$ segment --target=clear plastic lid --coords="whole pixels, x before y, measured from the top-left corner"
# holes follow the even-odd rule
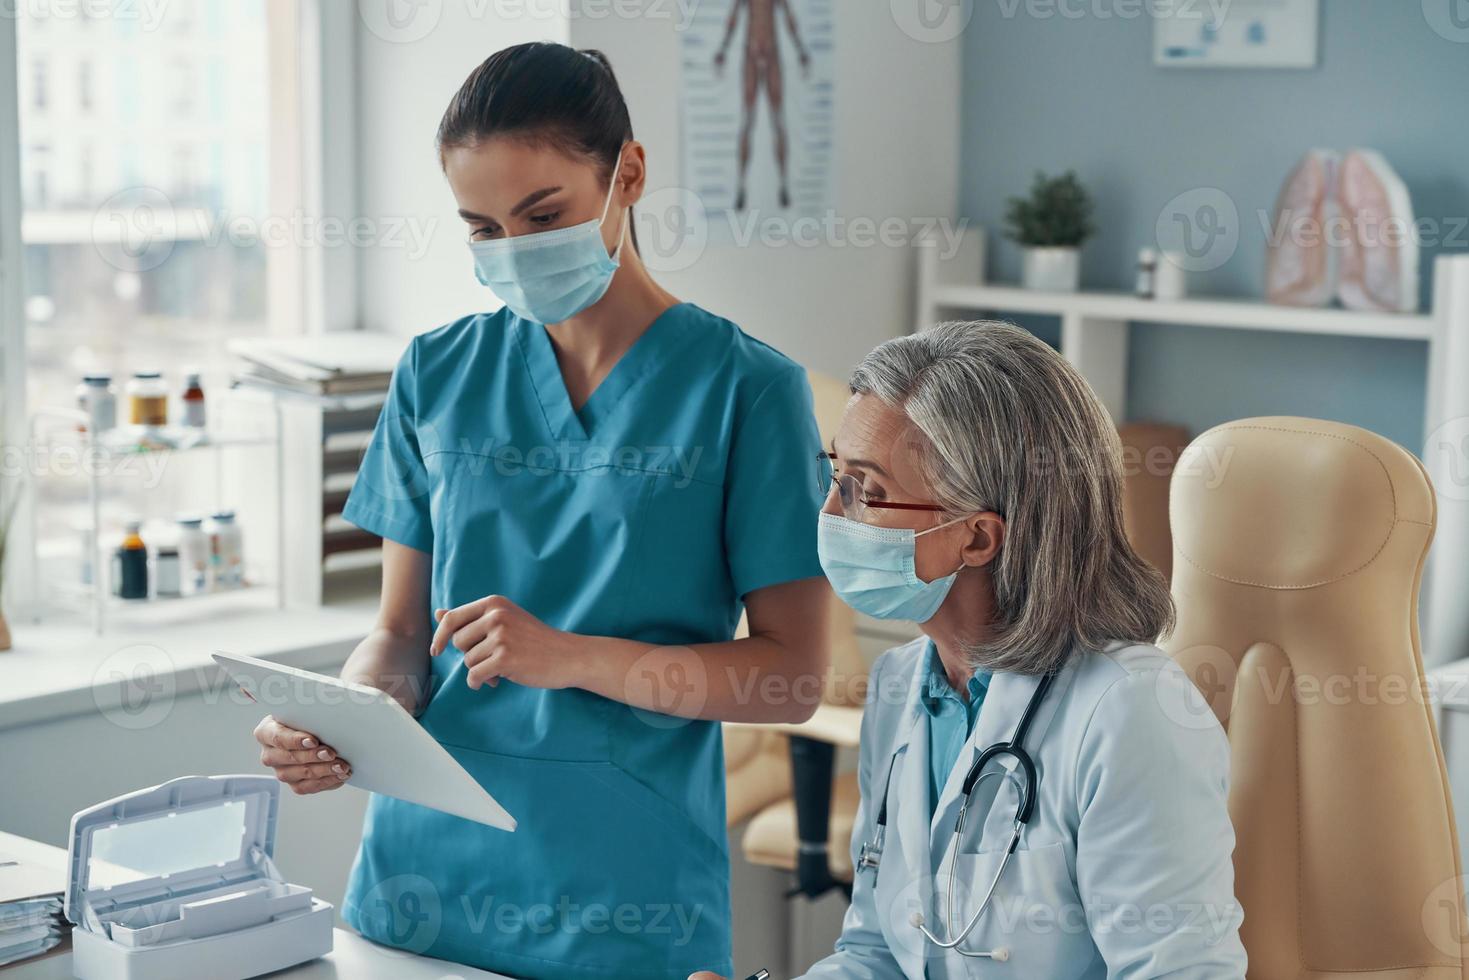
[[[279,798],[279,783],[272,775],[185,776],[100,803],[74,814],[71,824],[66,915],[72,922],[82,922],[83,911],[104,902],[138,900],[224,876],[257,872],[273,854]]]

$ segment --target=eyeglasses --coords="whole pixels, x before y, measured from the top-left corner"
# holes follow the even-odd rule
[[[828,452],[823,452],[816,456],[818,487],[823,494],[829,494],[834,486],[838,492],[844,514],[848,519],[862,521],[866,510],[916,511],[942,513],[946,509],[936,504],[869,500],[863,495],[860,482],[853,476],[836,472],[835,467],[836,456]]]

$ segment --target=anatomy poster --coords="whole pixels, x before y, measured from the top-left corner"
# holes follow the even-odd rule
[[[700,0],[682,35],[682,94],[683,186],[695,195],[707,213],[712,239],[732,224],[763,216],[798,216],[826,214],[832,206],[833,106],[833,7],[837,0]]]

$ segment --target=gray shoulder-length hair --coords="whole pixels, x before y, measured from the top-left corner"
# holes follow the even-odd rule
[[[1115,640],[1152,643],[1173,628],[1174,606],[1162,575],[1137,555],[1123,531],[1121,443],[1112,421],[1086,381],[1051,347],[1018,327],[999,321],[949,323],[883,343],[863,359],[849,382],[854,393],[870,394],[903,411],[920,434],[912,447],[932,497],[954,516],[993,510],[1007,522],[1004,543],[991,568],[996,611],[988,636],[972,644],[968,654],[977,669],[1039,674],[1060,668],[1074,649],[1095,650]]]

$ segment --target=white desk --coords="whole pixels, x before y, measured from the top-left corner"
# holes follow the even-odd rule
[[[334,951],[325,957],[269,976],[283,980],[399,980],[480,980],[484,978],[506,980],[503,976],[440,960],[418,956],[376,945],[349,931],[336,929],[334,939]],[[72,977],[70,952],[66,951],[0,969],[3,980],[68,980]]]
[[[375,944],[347,930],[335,929],[334,950],[325,957],[269,976],[283,980],[437,980],[509,980],[503,976],[442,960],[415,955]],[[0,969],[2,980],[71,980],[71,952],[65,950]],[[0,832],[0,852],[28,861],[65,868],[66,852],[61,849]]]

